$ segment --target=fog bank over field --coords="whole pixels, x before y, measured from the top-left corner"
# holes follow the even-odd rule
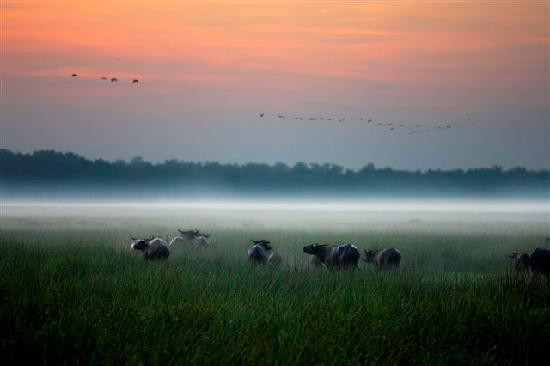
[[[22,154],[0,149],[0,197],[2,218],[33,217],[51,218],[70,217],[141,219],[153,218],[176,225],[219,225],[228,227],[263,226],[353,228],[384,222],[410,224],[448,222],[550,222],[550,172],[546,170],[529,170],[520,167],[506,170],[499,167],[452,170],[407,171],[376,167],[371,163],[358,170],[349,170],[334,164],[300,163],[291,166],[281,163],[273,165],[255,163],[237,164],[202,163],[173,160],[155,164],[136,158],[129,162],[117,161],[90,160],[75,154],[50,151],[38,151],[31,154]]]
[[[279,228],[347,230],[436,230],[453,231],[452,223],[468,225],[482,229],[484,223],[529,223],[540,224],[542,231],[549,231],[550,210],[548,200],[405,199],[349,200],[263,200],[158,201],[149,203],[131,202],[56,202],[4,201],[1,206],[2,227],[28,227],[50,221],[54,227],[72,225],[79,227],[123,224],[128,225],[141,225],[154,223],[163,227],[175,229],[179,227],[224,228]]]

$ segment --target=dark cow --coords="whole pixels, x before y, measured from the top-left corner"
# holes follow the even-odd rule
[[[165,239],[158,237],[152,237],[148,239],[139,239],[131,237],[132,241],[131,247],[132,249],[141,251],[145,260],[163,260],[168,258],[169,254],[168,244]]]
[[[530,254],[526,253],[513,252],[509,257],[510,258],[514,260],[514,268],[519,271],[524,271],[529,270]]]
[[[319,262],[329,267],[338,267],[342,269],[346,269],[350,267],[355,268],[360,257],[360,254],[356,246],[349,244],[337,246],[326,246],[328,245],[314,243],[303,247],[304,252],[315,256]]]
[[[530,253],[521,253],[515,252],[511,255],[509,257],[515,260],[515,267],[517,270],[524,271],[528,270],[529,271],[536,274],[550,274],[550,250],[543,248],[537,247]]]
[[[400,251],[396,248],[384,248],[386,249],[374,250],[364,250],[365,256],[364,262],[371,263],[378,269],[397,269],[400,265],[401,255]]]
[[[257,264],[266,264],[268,257],[267,252],[273,248],[269,245],[271,242],[267,240],[250,240],[254,243],[249,248],[247,252],[248,259],[250,263]]]

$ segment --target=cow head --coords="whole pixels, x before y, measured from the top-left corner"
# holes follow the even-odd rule
[[[326,252],[327,246],[323,244],[314,243],[303,247],[303,252],[314,255],[319,256],[317,255],[322,255]]]
[[[152,237],[148,239],[142,239],[131,237],[132,242],[131,247],[132,249],[142,251],[148,248],[149,246],[149,242],[154,238]]]
[[[368,263],[372,263],[374,260],[376,253],[376,251],[374,250],[368,250],[364,249],[365,256],[364,261]]]
[[[258,245],[262,247],[267,251],[272,249],[273,248],[269,245],[271,242],[267,240],[252,240],[250,241],[254,243],[254,245]]]

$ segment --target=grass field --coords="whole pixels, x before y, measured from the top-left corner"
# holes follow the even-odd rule
[[[328,364],[464,364],[471,365],[506,364],[538,364],[550,345],[550,279],[514,274],[506,255],[516,249],[531,249],[541,243],[549,228],[546,223],[500,223],[480,224],[454,223],[418,224],[400,223],[378,224],[345,231],[329,228],[295,229],[246,225],[233,229],[212,223],[206,227],[214,239],[210,248],[185,247],[174,250],[169,260],[162,263],[145,263],[138,254],[130,250],[129,234],[174,233],[176,219],[149,219],[136,220],[84,218],[53,218],[3,218],[0,240],[0,359],[2,364],[19,362],[24,359],[50,364]],[[326,271],[309,268],[301,246],[318,241],[329,243],[355,242],[360,248],[396,246],[403,252],[402,269],[396,273],[378,272],[363,264],[355,271]],[[269,238],[286,260],[280,268],[249,266],[245,259],[247,241],[253,238]]]

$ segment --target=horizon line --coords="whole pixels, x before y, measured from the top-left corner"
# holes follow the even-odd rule
[[[375,162],[370,161],[358,168],[351,168],[332,162],[315,162],[297,161],[294,163],[288,163],[281,161],[277,161],[272,163],[266,162],[249,161],[240,163],[238,162],[222,162],[214,160],[186,160],[175,158],[166,158],[162,161],[155,162],[147,160],[138,154],[127,160],[121,158],[113,160],[102,158],[95,158],[86,156],[80,153],[66,150],[46,149],[38,149],[31,152],[22,152],[0,147],[0,153],[6,151],[12,154],[32,156],[37,153],[46,152],[66,155],[71,154],[92,162],[101,161],[106,162],[111,164],[121,162],[131,165],[133,159],[140,159],[140,163],[150,164],[154,167],[175,161],[179,163],[205,164],[218,164],[228,166],[238,166],[240,167],[252,164],[259,165],[266,165],[270,167],[274,167],[280,163],[290,168],[294,167],[299,164],[304,164],[309,167],[312,165],[328,165],[342,168],[343,172],[350,171],[357,172],[372,165],[372,169],[381,170],[388,169],[399,172],[408,172],[423,173],[431,171],[441,171],[446,172],[459,171],[499,169],[505,172],[521,169],[530,172],[550,172],[550,167],[542,168],[529,168],[525,166],[511,166],[506,168],[499,164],[494,164],[490,166],[475,166],[464,168],[438,168],[440,167],[399,169],[388,166],[378,167]]]

